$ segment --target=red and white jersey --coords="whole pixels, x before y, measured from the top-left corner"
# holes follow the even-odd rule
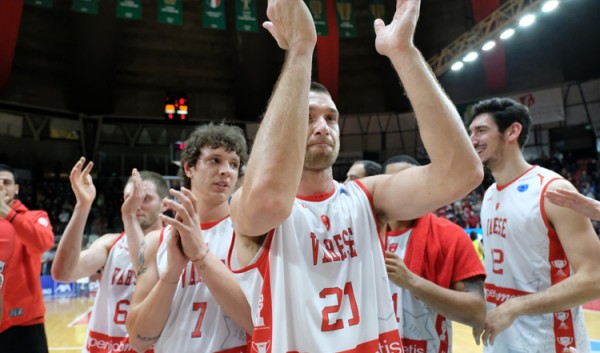
[[[154,347],[155,352],[202,353],[245,353],[247,349],[247,337],[244,330],[227,317],[203,281],[200,274],[192,262],[188,262],[182,273],[179,283],[171,304],[171,312],[160,337]],[[217,222],[202,224],[202,235],[211,252],[225,263],[233,234],[233,228],[230,218],[227,217]],[[170,234],[169,227],[163,230],[161,241],[157,254],[157,264],[160,273],[167,267],[167,238]]]
[[[447,353],[451,352],[452,342],[452,322],[432,309],[411,292],[410,290],[399,287],[391,281],[389,283],[395,310],[397,321],[405,352],[424,353]],[[386,235],[386,250],[394,253],[401,258],[404,258],[409,242],[412,228],[399,231],[389,231]]]
[[[389,353],[403,351],[395,318],[384,260],[383,247],[379,235],[370,194],[358,180],[344,185],[335,182],[331,193],[296,198],[291,214],[286,221],[268,234],[260,250],[250,265],[235,272],[250,303],[255,327],[251,345],[251,352],[267,353],[302,352],[382,352]]]
[[[544,192],[550,183],[563,177],[551,171],[538,166],[534,166],[509,184],[502,186],[493,185],[485,192],[481,213],[481,217],[484,236],[483,243],[487,276],[485,287],[487,307],[488,311],[501,304],[510,298],[542,291],[570,276],[572,270],[556,233],[549,224],[544,212]],[[584,322],[581,306],[569,310],[541,315],[519,316],[508,329],[498,335],[493,346],[484,347],[484,352],[512,352],[535,353],[563,352],[569,346],[575,347],[582,353],[591,353]]]
[[[125,325],[126,316],[135,287],[136,278],[129,254],[127,239],[123,232],[111,246],[95,300],[88,328],[88,332],[83,350],[84,353],[127,352],[135,353],[136,351],[130,346]]]

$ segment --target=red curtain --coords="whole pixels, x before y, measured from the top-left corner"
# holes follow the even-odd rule
[[[339,38],[336,14],[336,9],[335,0],[325,0],[325,5],[328,27],[328,36],[318,36],[316,48],[317,56],[318,81],[322,84],[327,87],[334,101],[337,101],[339,89]]]
[[[504,48],[502,43],[496,38],[496,46],[492,51],[483,53],[482,56],[484,68],[486,76],[487,85],[491,92],[495,92],[502,91],[506,86],[506,68]],[[475,19],[478,24],[481,21],[500,7],[500,0],[472,0],[472,6]]]
[[[0,92],[4,91],[9,79],[18,35],[23,7],[23,0],[0,0]]]

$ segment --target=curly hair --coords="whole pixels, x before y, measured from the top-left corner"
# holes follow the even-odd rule
[[[190,167],[195,165],[201,153],[201,149],[205,147],[216,148],[224,147],[229,152],[235,152],[240,159],[240,163],[239,172],[242,166],[245,165],[248,159],[248,150],[246,141],[243,130],[239,127],[222,123],[216,124],[211,123],[197,127],[185,142],[185,146],[181,155],[181,169],[182,185],[187,188],[190,188],[190,180],[186,175],[183,169],[185,165]]]

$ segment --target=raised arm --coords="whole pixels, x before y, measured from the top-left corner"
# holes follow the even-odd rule
[[[263,25],[275,39],[280,47],[287,51],[283,69],[256,137],[248,164],[242,189],[234,195],[231,206],[231,214],[237,233],[252,236],[262,235],[283,222],[290,214],[299,183],[303,166],[306,146],[308,110],[308,94],[311,80],[312,56],[316,40],[316,32],[310,12],[302,0],[269,0],[267,11],[268,20]]]
[[[449,203],[463,196],[480,184],[483,177],[483,167],[469,139],[461,119],[454,105],[445,94],[421,54],[413,45],[413,37],[419,12],[420,0],[397,0],[394,20],[387,27],[380,18],[374,24],[376,35],[376,49],[380,54],[388,57],[397,72],[414,110],[419,128],[421,138],[431,161],[429,165],[409,169],[391,176],[381,176],[366,180],[366,185],[372,192],[376,209],[391,220],[414,219],[427,212]],[[412,202],[398,202],[399,197]]]
[[[108,256],[108,250],[112,242],[116,238],[117,234],[106,235],[97,239],[90,248],[82,251],[82,240],[85,224],[96,195],[96,190],[90,172],[93,167],[93,162],[89,162],[84,169],[85,159],[82,157],[71,170],[70,177],[71,186],[76,198],[76,204],[73,213],[59,242],[51,270],[52,275],[55,280],[63,282],[70,282],[96,273],[105,263]]]
[[[160,336],[171,311],[171,304],[186,260],[181,253],[177,246],[178,237],[166,233],[165,238],[168,248],[167,252],[168,263],[167,268],[164,272],[159,274],[156,259],[157,252],[160,244],[160,230],[148,234],[145,238],[147,245],[143,259],[141,256],[138,262],[138,269],[136,286],[126,320],[126,325],[131,345],[140,352],[150,349]]]
[[[130,182],[126,187],[132,190],[126,190],[125,194],[127,195],[121,208],[122,219],[124,226],[125,233],[127,236],[128,248],[131,261],[137,273],[141,269],[137,266],[138,262],[139,256],[144,256],[144,249],[146,245],[144,238],[144,233],[136,217],[136,213],[146,196],[146,191],[144,187],[139,173],[135,167],[132,171],[132,177]],[[145,261],[142,258],[142,263]]]
[[[554,190],[548,190],[545,194],[546,199],[559,206],[569,208],[576,212],[580,213],[584,216],[596,221],[600,221],[600,202],[594,199],[585,196],[575,190],[563,189],[558,189]]]
[[[495,337],[509,326],[518,316],[527,315],[536,315],[566,310],[580,305],[596,298],[600,297],[600,242],[589,220],[573,210],[555,205],[545,199],[544,208],[546,217],[556,232],[570,265],[574,272],[571,276],[541,292],[514,298],[507,301],[488,313],[482,338],[485,343],[488,338],[493,343]],[[562,180],[551,183],[547,190],[565,189],[575,191],[574,187],[566,181]]]

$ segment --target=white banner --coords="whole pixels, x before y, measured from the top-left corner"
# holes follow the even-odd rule
[[[534,125],[561,121],[565,121],[565,115],[564,106],[561,87],[546,90],[530,92],[526,92],[521,94],[509,96],[509,98],[513,99],[528,107],[531,115],[532,119]]]

